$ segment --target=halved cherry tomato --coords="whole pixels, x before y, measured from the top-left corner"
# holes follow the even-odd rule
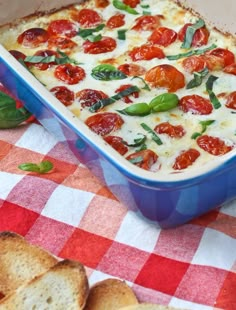
[[[164,17],[161,15],[157,15],[153,16],[149,15],[144,15],[135,19],[135,25],[131,28],[132,30],[141,31],[141,30],[148,31],[152,31],[159,27],[161,23],[160,24],[160,19]]]
[[[131,8],[135,8],[140,2],[142,0],[123,0],[122,2],[127,5],[131,7]]]
[[[203,115],[207,115],[211,113],[213,109],[213,107],[210,101],[210,100],[198,95],[188,95],[181,98],[179,104],[180,109],[184,111],[185,112],[190,112],[193,114]]]
[[[53,48],[57,48],[61,50],[67,49],[71,50],[78,45],[76,43],[70,39],[66,37],[58,36],[51,36],[48,40],[48,46],[50,49]]]
[[[111,16],[108,20],[106,24],[107,27],[111,29],[118,28],[124,25],[125,23],[125,15],[123,14],[118,13],[115,15]]]
[[[70,64],[67,63],[67,64],[58,65],[55,70],[54,74],[56,78],[70,85],[75,84],[76,84],[85,78],[86,74],[83,68]]]
[[[91,42],[88,40],[87,40],[83,43],[83,47],[84,53],[91,54],[96,54],[105,53],[113,51],[116,47],[117,46],[116,42],[113,38],[109,37],[101,37],[103,38],[99,41],[95,42]]]
[[[39,50],[33,55],[36,56],[40,56],[45,57],[54,56],[58,57],[59,56],[57,52],[52,50]],[[54,61],[47,63],[40,62],[42,63],[38,63],[30,64],[32,65],[38,69],[44,71],[56,64],[56,62]]]
[[[233,74],[231,75],[236,75],[236,63],[232,63],[232,64],[225,67],[223,71],[226,73]]]
[[[236,91],[234,91],[230,93],[227,97],[226,103],[226,107],[232,109],[236,110]]]
[[[68,89],[67,87],[63,86],[57,86],[50,89],[50,92],[60,101],[66,106],[70,106],[73,102],[75,98],[74,92]]]
[[[79,101],[82,107],[89,107],[93,105],[98,101],[104,99],[108,97],[104,92],[92,89],[84,89],[76,93],[76,97]]]
[[[205,45],[208,43],[208,39],[210,34],[207,28],[206,27],[202,27],[202,28],[196,30],[196,31],[194,34],[191,45],[193,47],[198,47],[204,45]],[[186,32],[188,27],[192,25],[191,23],[187,23],[179,30],[178,35],[178,39],[183,42],[185,37]]]
[[[126,159],[134,163],[134,165],[146,170],[150,170],[150,169],[155,162],[157,161],[158,157],[158,156],[156,153],[149,149],[145,149],[147,150],[142,150],[131,154],[126,157]]]
[[[233,146],[226,145],[226,144],[224,141],[217,137],[214,137],[206,135],[202,135],[197,139],[197,143],[200,148],[209,153],[216,156],[225,154],[233,149]]]
[[[185,87],[185,78],[183,74],[173,66],[168,64],[163,64],[154,67],[147,71],[145,75],[145,80],[150,83],[153,87],[162,87],[166,88],[170,92],[174,92],[181,88]]]
[[[202,70],[206,67],[207,67],[207,63],[205,57],[201,55],[202,56],[197,56],[193,55],[195,56],[191,56],[184,59],[182,63],[184,70],[190,73],[197,72],[201,71]]]
[[[122,72],[128,76],[140,76],[144,74],[145,74],[146,70],[145,68],[141,66],[136,64],[131,63],[129,64],[123,64],[119,66],[118,65],[118,70],[122,71]]]
[[[31,28],[26,30],[18,36],[17,41],[20,44],[25,47],[30,48],[34,48],[39,46],[47,41],[49,37],[48,31],[42,28]]]
[[[138,47],[134,47],[129,53],[129,55],[133,61],[146,60],[150,60],[156,58],[161,59],[165,57],[165,55],[161,48],[160,48],[157,46],[149,44],[144,44]]]
[[[78,11],[74,11],[72,14],[72,19],[73,19],[78,22],[79,22],[81,27],[86,28],[94,27],[102,23],[102,19],[100,15],[94,10],[92,9],[84,8]]]
[[[235,59],[235,57],[233,53],[230,50],[222,48],[217,48],[210,51],[209,51],[204,55],[207,62],[207,66],[209,69],[210,70],[220,70],[225,67],[234,63]]]
[[[121,128],[124,122],[120,115],[116,113],[110,112],[105,112],[103,113],[98,113],[87,118],[85,122],[85,123],[91,130],[100,135],[103,136],[110,134],[111,132]]]
[[[122,155],[123,155],[128,152],[128,147],[123,143],[123,139],[121,137],[115,136],[107,136],[105,137],[104,138],[104,139],[108,144],[112,146],[112,148],[113,148]]]
[[[95,4],[96,8],[104,8],[108,6],[109,4],[109,0],[95,0]]]
[[[159,124],[153,130],[159,134],[166,134],[171,137],[176,138],[180,138],[185,135],[185,131],[182,125],[173,125],[168,122],[164,122]]]
[[[186,168],[193,164],[200,155],[200,153],[198,150],[191,148],[190,149],[182,152],[180,154],[175,160],[173,167],[173,169],[177,170],[181,170]]]
[[[177,37],[177,33],[173,30],[169,28],[165,27],[159,27],[153,31],[151,35],[148,39],[149,42],[160,45],[164,47],[166,47],[168,46],[175,41]]]
[[[48,33],[52,36],[58,35],[68,37],[70,38],[76,36],[76,35],[78,31],[77,26],[72,22],[66,19],[60,19],[58,20],[54,20],[49,23],[48,28]]]
[[[123,101],[126,103],[131,103],[133,102],[130,98],[131,95],[135,98],[138,98],[139,97],[139,93],[137,92],[133,92],[133,93],[128,96],[123,97],[122,100]],[[126,89],[132,87],[130,86],[134,86],[130,84],[124,84],[126,85],[121,85],[117,90],[116,88],[115,93],[117,93],[125,90]]]

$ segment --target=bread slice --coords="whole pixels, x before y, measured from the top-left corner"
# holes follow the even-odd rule
[[[109,279],[111,278],[98,282],[93,286],[91,287],[85,308],[85,310],[116,310],[121,307],[136,304],[138,304],[138,301],[133,291],[125,282],[118,279]]]
[[[36,246],[32,245],[28,242],[21,236],[15,233],[9,232],[2,232],[0,235],[0,299],[13,291],[21,285],[26,282],[27,282],[37,275],[41,274],[57,263],[58,261],[53,255],[42,249]]]
[[[0,310],[12,310],[14,309],[25,310],[33,309],[36,310],[80,310],[84,307],[89,290],[87,276],[83,265],[78,262],[68,260],[64,260],[59,262],[43,274],[37,276],[29,282],[19,287],[16,291],[2,299],[0,302]]]
[[[185,309],[179,309],[167,306],[155,304],[145,303],[141,303],[137,305],[133,305],[125,307],[123,307],[116,310],[183,310]],[[186,308],[185,310],[188,310]]]

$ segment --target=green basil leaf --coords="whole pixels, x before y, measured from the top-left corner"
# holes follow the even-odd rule
[[[146,103],[136,103],[131,105],[130,105],[126,108],[122,110],[118,110],[118,112],[125,115],[134,116],[144,116],[149,115],[151,111],[150,106]]]
[[[208,92],[209,98],[211,102],[212,103],[214,108],[217,109],[221,107],[221,104],[219,100],[213,91],[213,86],[214,82],[218,79],[218,77],[211,75],[210,75],[206,83],[206,91]]]
[[[113,4],[114,7],[118,9],[126,12],[130,14],[137,15],[139,14],[136,10],[132,8],[128,5],[125,4],[121,1],[117,0],[113,0],[112,4]]]
[[[120,40],[126,40],[126,35],[127,29],[122,29],[117,31],[119,41]]]
[[[48,63],[55,62],[56,60],[56,59],[55,55],[51,55],[53,56],[27,56],[24,60],[25,62],[37,64],[38,63]]]
[[[142,15],[150,15],[153,14],[149,11],[144,11],[143,10]]]
[[[191,47],[192,42],[195,32],[199,29],[205,26],[205,22],[201,19],[199,19],[196,23],[190,26],[188,26],[186,32],[183,43],[181,46],[181,48],[183,48],[187,49]]]
[[[170,110],[174,108],[178,105],[179,99],[177,95],[173,93],[164,93],[160,95],[159,95],[150,101],[152,102],[149,103],[150,109],[151,107],[152,112],[162,112]]]
[[[167,59],[170,60],[176,60],[187,57],[195,55],[201,55],[208,51],[213,49],[217,47],[217,45],[216,44],[212,44],[211,46],[201,49],[197,49],[191,50],[185,53],[181,53],[179,54],[166,56]]]
[[[100,34],[96,35],[90,35],[87,37],[85,38],[91,42],[97,42],[101,40],[102,39],[102,35]]]
[[[138,156],[133,158],[132,158],[128,160],[130,163],[135,164],[141,163],[143,161],[143,157],[142,156]]]
[[[140,4],[141,8],[145,9],[150,8],[150,5],[148,4],[144,5],[146,4],[141,4],[141,6]]]
[[[144,87],[141,88],[141,89],[149,91],[151,91],[151,89],[144,79],[143,78],[138,76],[134,76],[134,78],[133,76],[131,80],[135,79],[139,79],[144,83]]]
[[[208,68],[204,68],[204,69],[198,72],[193,72],[194,78],[190,81],[189,82],[186,86],[187,89],[191,89],[199,86],[202,84],[203,79],[209,72]]]
[[[16,108],[16,102],[12,97],[1,91],[0,92],[0,112],[2,109],[15,108]]]
[[[215,122],[215,120],[208,120],[204,121],[200,121],[199,124],[200,124],[202,128],[200,132],[196,132],[192,134],[191,139],[195,139],[202,135],[207,129],[208,125],[209,126]]]
[[[146,130],[150,135],[151,133],[152,139],[152,140],[158,144],[158,145],[162,145],[163,144],[161,140],[156,133],[156,132],[151,129],[147,124],[143,123],[141,123],[141,125],[145,131]]]
[[[128,146],[131,147],[133,147],[142,146],[146,140],[146,136],[142,134],[138,134],[141,135],[141,138],[135,138],[133,143],[129,143],[128,145],[128,143],[124,141],[123,143]]]
[[[40,173],[46,173],[52,170],[53,168],[53,164],[49,161],[42,161],[42,162],[38,164],[32,163],[23,163],[18,166],[19,169],[25,171]]]
[[[89,29],[85,28],[85,29],[80,28],[78,32],[78,35],[84,39],[88,39],[86,38],[94,34],[94,32],[98,32],[102,30],[105,26],[105,24],[101,24],[99,25],[95,28],[87,28]]]
[[[16,127],[20,124],[28,119],[31,115],[31,113],[27,111],[24,107],[18,109],[14,108],[9,108],[0,110],[0,128],[3,129],[15,128]]]
[[[113,66],[109,64],[101,64],[92,69],[91,76],[96,79],[99,80],[105,81],[118,80],[127,78],[127,74],[126,76],[122,71],[118,70]]]

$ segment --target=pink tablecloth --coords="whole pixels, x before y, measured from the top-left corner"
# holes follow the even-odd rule
[[[140,300],[190,309],[208,310],[214,308],[236,310],[236,201],[219,208],[196,220],[175,229],[162,230],[142,219],[132,211],[128,211],[94,175],[76,159],[63,142],[59,142],[37,123],[32,123],[8,130],[0,130],[0,231],[9,230],[19,233],[32,243],[43,247],[59,257],[80,260],[86,267],[91,284],[105,278],[116,277],[126,280],[132,287]],[[50,160],[54,165],[53,171],[46,174],[40,174],[25,172],[19,169],[18,165],[25,162],[38,163],[45,159]]]

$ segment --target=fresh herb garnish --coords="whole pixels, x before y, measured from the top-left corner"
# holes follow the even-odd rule
[[[24,60],[24,62],[36,64],[39,63],[49,63],[54,62],[57,64],[61,64],[72,63],[78,65],[79,63],[75,60],[71,58],[63,52],[59,50],[57,50],[57,51],[61,57],[56,57],[55,55],[49,56],[27,56]]]
[[[158,145],[162,145],[163,144],[161,140],[155,132],[155,131],[152,130],[147,124],[143,123],[141,123],[141,125],[145,131],[147,131],[150,135],[151,133],[152,140],[158,144]]]
[[[127,75],[126,75],[121,71],[117,69],[113,66],[109,64],[101,64],[92,69],[91,76],[97,80],[107,81],[124,79],[127,78]]]
[[[128,5],[125,4],[121,1],[117,0],[113,0],[112,4],[113,4],[114,7],[118,9],[126,12],[130,14],[137,15],[139,14],[136,10],[132,8]]]
[[[151,91],[151,89],[144,79],[138,76],[134,76],[134,78],[133,76],[131,80],[135,79],[139,79],[144,83],[144,87],[141,88],[141,89],[149,91]]]
[[[148,4],[141,4],[141,6],[140,4],[141,8],[145,9],[150,8],[150,5]]]
[[[211,75],[210,75],[206,83],[206,91],[208,92],[209,98],[211,102],[212,103],[214,108],[217,109],[221,107],[221,104],[219,100],[213,91],[213,86],[214,82],[218,79],[218,77]]]
[[[143,161],[143,157],[141,156],[136,156],[138,157],[131,158],[128,160],[130,163],[135,164],[141,163]]]
[[[101,40],[102,39],[102,35],[100,34],[96,35],[88,35],[90,36],[86,37],[86,41],[87,40],[91,42],[97,42]]]
[[[150,114],[151,113],[151,109],[149,105],[146,103],[137,103],[130,105],[126,108],[122,110],[116,110],[120,113],[125,115],[134,116],[145,116]]]
[[[206,77],[209,72],[208,68],[204,68],[204,69],[198,72],[193,72],[194,78],[191,80],[189,82],[186,86],[187,89],[191,89],[197,87],[201,85],[204,77]]]
[[[200,121],[199,124],[200,124],[202,128],[200,132],[197,132],[193,133],[193,136],[192,134],[191,139],[195,139],[200,136],[206,131],[208,126],[209,126],[215,122],[215,120],[208,120],[204,121]]]
[[[93,35],[94,35],[94,33],[101,31],[105,26],[105,24],[101,24],[96,27],[94,28],[87,28],[89,29],[85,28],[85,29],[80,28],[78,32],[78,35],[84,39],[86,40],[89,37]]]
[[[166,56],[167,59],[170,60],[176,60],[187,57],[195,55],[199,55],[204,54],[204,53],[217,47],[217,45],[213,44],[211,46],[201,49],[197,49],[191,50],[185,53],[181,53],[179,54]]]
[[[195,24],[188,26],[185,35],[184,40],[181,46],[181,48],[189,49],[191,46],[194,35],[197,30],[205,26],[205,22],[201,19],[199,19]]]
[[[143,10],[142,15],[151,15],[151,12],[149,11],[144,11]]]
[[[174,108],[178,105],[179,99],[177,95],[173,93],[164,93],[157,96],[153,99],[151,101],[149,104],[150,108],[153,113],[158,112],[162,112],[170,110]]]
[[[124,141],[123,142],[124,144],[130,147],[137,147],[143,145],[146,140],[146,136],[142,134],[138,134],[142,136],[139,138],[135,138],[133,143],[128,143]]]
[[[117,31],[119,41],[120,40],[126,40],[126,35],[127,29],[122,29]]]
[[[52,170],[53,168],[53,164],[49,161],[43,161],[38,164],[32,163],[23,163],[18,166],[18,167],[20,170],[34,172],[39,173],[41,174],[46,173]]]

